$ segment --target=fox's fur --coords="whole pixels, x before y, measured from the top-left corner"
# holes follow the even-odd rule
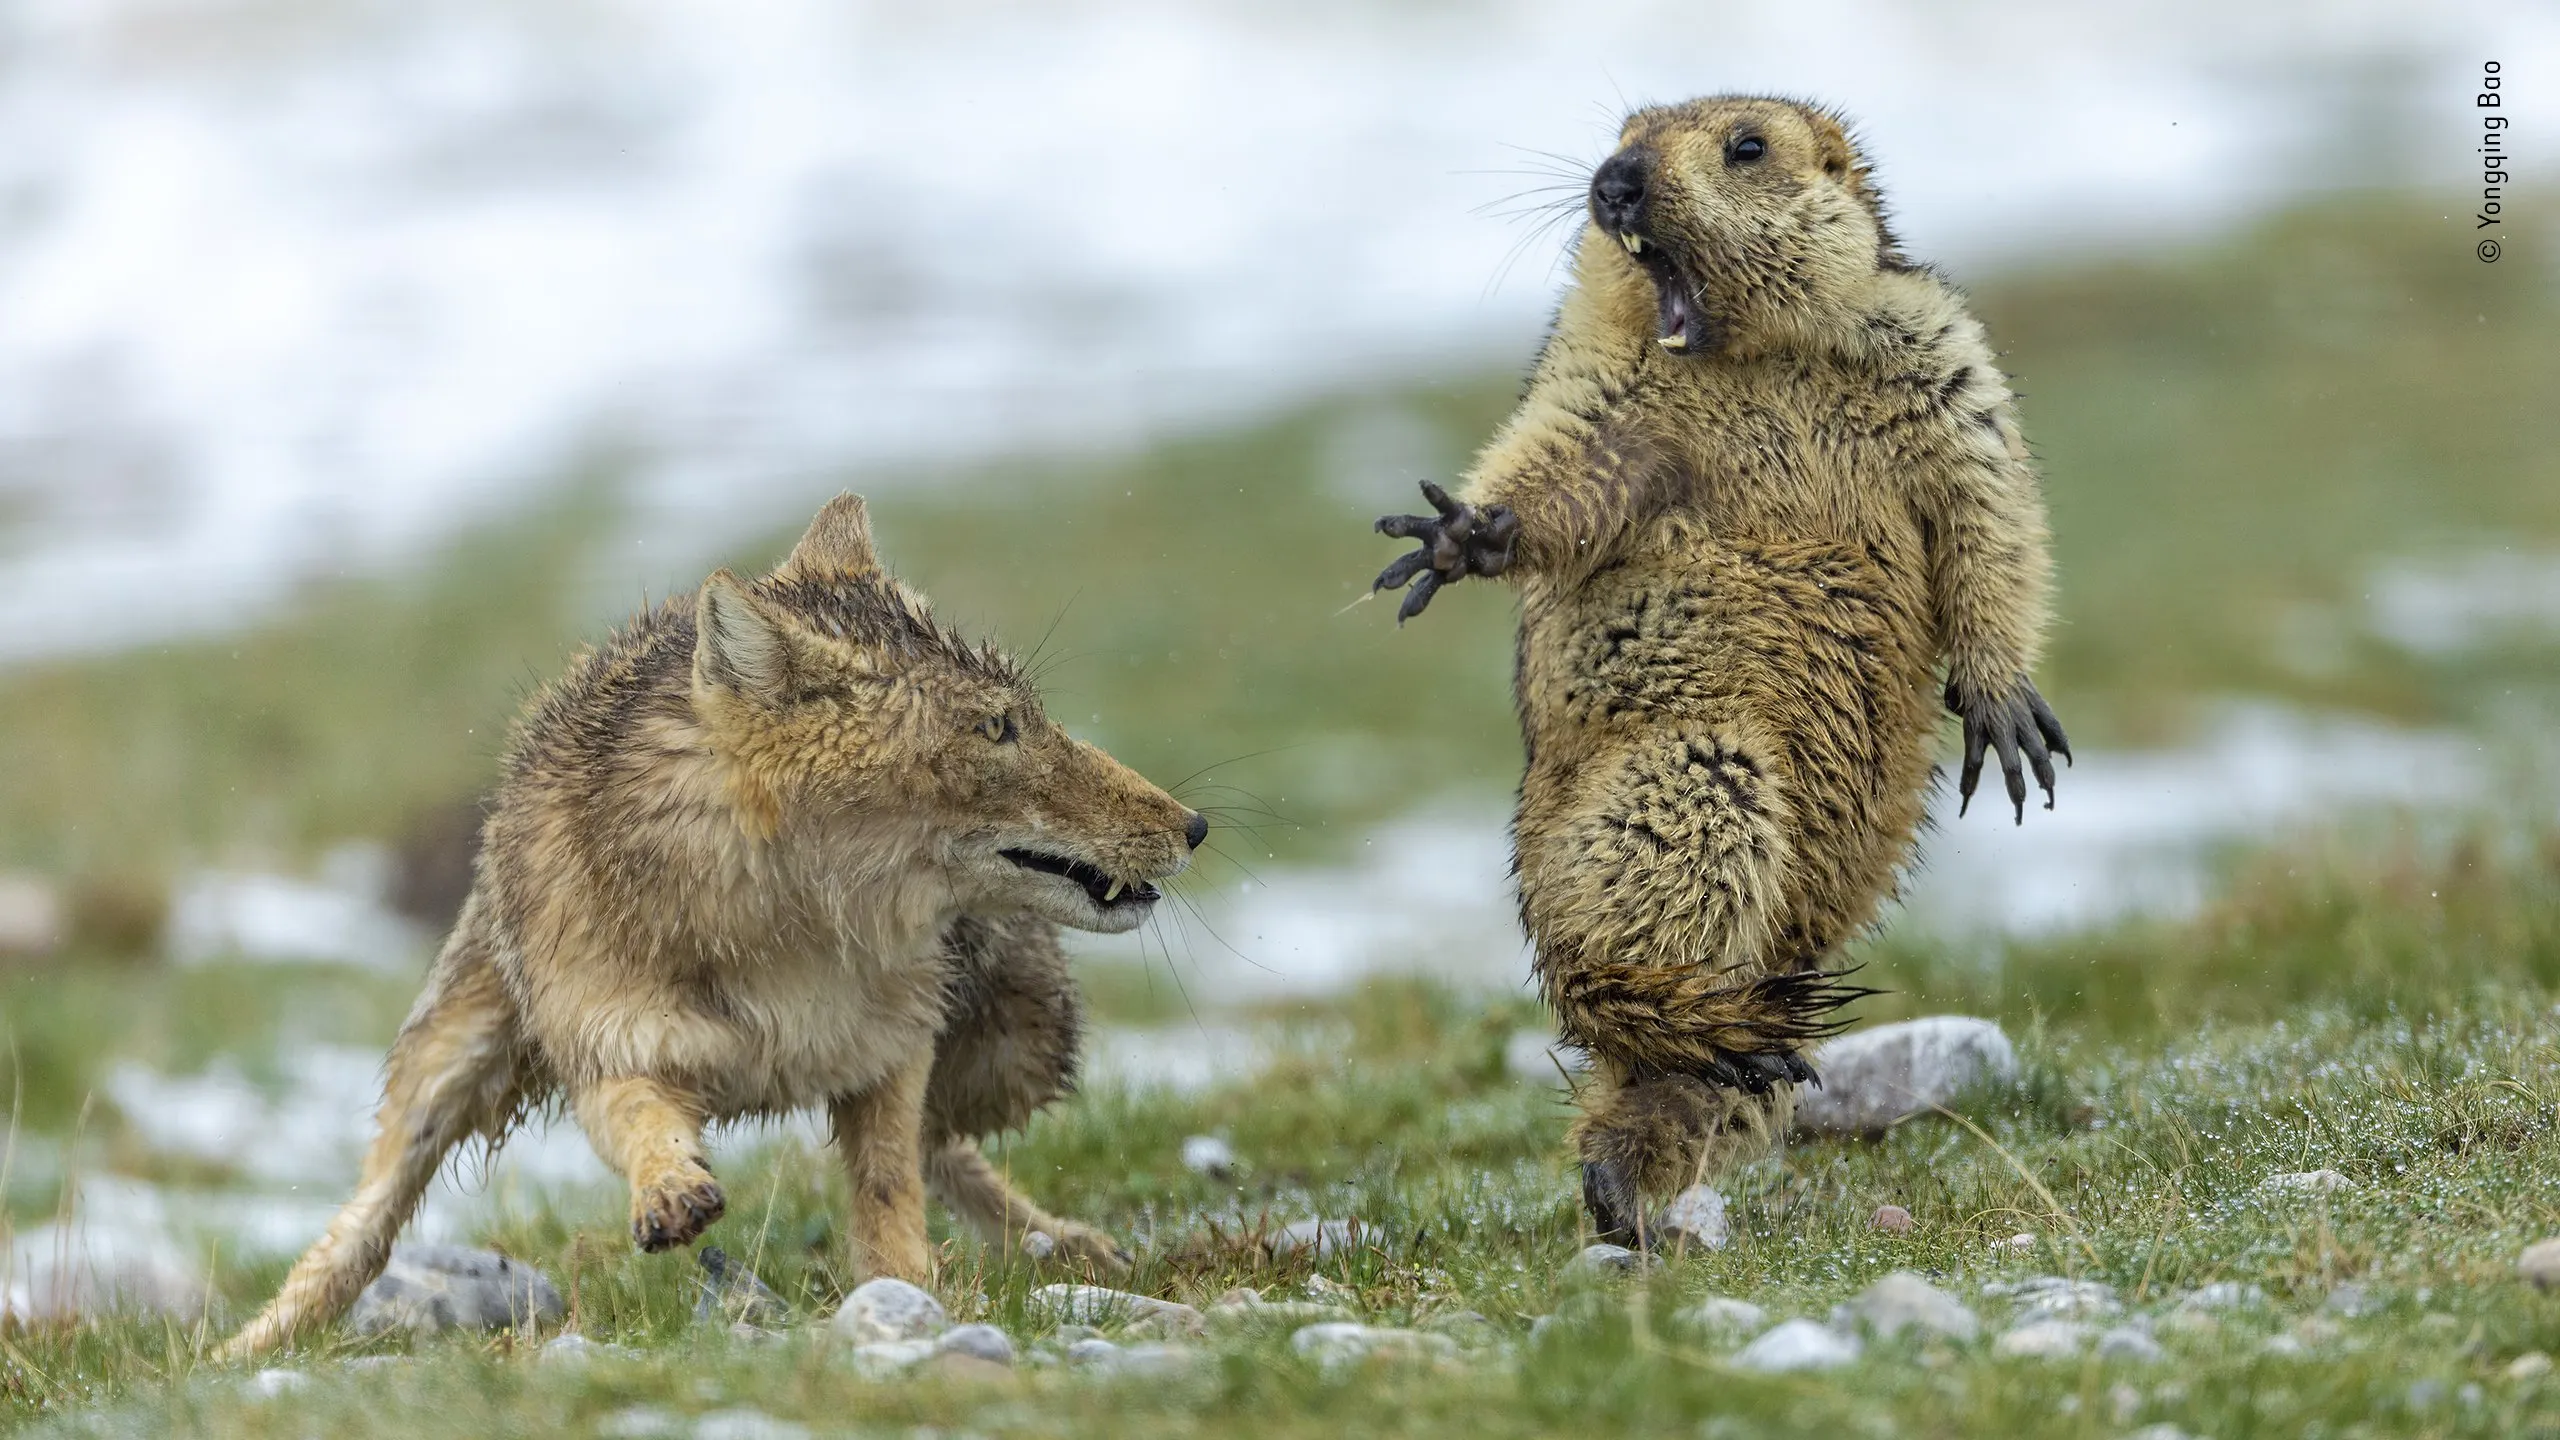
[[[1834,115],[1792,102],[1721,96],[1633,114],[1612,164],[1643,197],[1605,215],[1599,171],[1567,294],[1521,404],[1477,458],[1460,495],[1482,518],[1475,563],[1428,517],[1390,517],[1380,528],[1428,542],[1380,583],[1498,574],[1516,584],[1521,606],[1516,692],[1527,757],[1514,828],[1519,897],[1539,979],[1565,1033],[1597,1061],[1574,1132],[1594,1218],[1604,1231],[1643,1230],[1638,1198],[1716,1175],[1768,1148],[1809,1071],[1796,1056],[1858,991],[1825,975],[1836,946],[1873,919],[1911,845],[1931,771],[1937,665],[1958,711],[2024,715],[2048,605],[2047,533],[2038,480],[1986,336],[1949,283],[1901,256],[1862,159]],[[2059,726],[2021,742],[2042,776],[2061,746]]]
[[[1110,1267],[1119,1255],[1108,1235],[1041,1210],[988,1165],[975,1138],[1016,1126],[1072,1086],[1080,1040],[1077,998],[1058,943],[1058,924],[1119,931],[1136,925],[1206,828],[1200,816],[1046,718],[1031,682],[1000,652],[959,642],[877,561],[859,497],[830,503],[780,567],[752,583],[723,570],[578,656],[520,720],[489,812],[475,886],[390,1054],[380,1123],[355,1196],[227,1353],[245,1357],[332,1321],[384,1266],[393,1240],[447,1154],[475,1137],[495,1142],[528,1110],[561,1099],[609,1166],[629,1180],[634,1241],[651,1251],[689,1242],[724,1210],[701,1138],[708,1122],[825,1105],[848,1171],[850,1256],[858,1272],[931,1282],[923,1200],[928,1186],[980,1233],[1013,1241],[1044,1231],[1067,1258]]]

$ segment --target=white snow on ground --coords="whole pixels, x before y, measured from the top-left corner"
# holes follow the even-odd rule
[[[2368,591],[2368,625],[2378,636],[2406,650],[2431,655],[2451,655],[2504,642],[2549,642],[2560,638],[2560,555],[2525,553],[2502,547],[2464,556],[2425,562],[2403,561],[2384,568],[2374,576]]]
[[[1861,116],[1909,240],[1963,270],[2003,254],[2135,245],[2356,174],[2451,184],[2478,140],[2470,98],[2483,55],[2521,76],[2560,71],[2560,13],[2501,1],[2290,0],[2244,8],[2178,0],[2099,7],[1843,0],[1750,11],[1656,0],[1387,5],[1099,0],[1073,5],[810,0],[454,0],[429,6],[251,0],[20,0],[0,20],[0,598],[0,659],[230,624],[306,577],[384,565],[607,454],[633,467],[645,520],[622,581],[666,585],[727,539],[778,523],[878,461],[1100,443],[1368,378],[1518,361],[1551,297],[1557,244],[1535,239],[1505,268],[1522,225],[1476,209],[1542,183],[1540,150],[1585,166],[1605,151],[1624,103],[1740,87],[1831,96]],[[2560,89],[2515,85],[2507,109],[2528,132],[2560,106]]]

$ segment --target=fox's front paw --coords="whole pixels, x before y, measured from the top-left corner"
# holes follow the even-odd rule
[[[1495,576],[1505,572],[1512,560],[1519,529],[1518,517],[1505,506],[1476,507],[1456,501],[1434,482],[1422,481],[1420,489],[1438,512],[1437,516],[1399,515],[1382,516],[1374,525],[1379,534],[1422,541],[1419,548],[1403,556],[1382,571],[1373,584],[1373,591],[1397,589],[1412,581],[1414,586],[1399,609],[1398,624],[1422,612],[1440,586],[1470,575]]]
[[[1038,1258],[1056,1262],[1085,1273],[1122,1274],[1130,1269],[1133,1256],[1107,1232],[1075,1221],[1062,1220],[1031,1234],[1047,1242],[1044,1246],[1027,1238],[1026,1249],[1038,1249]]]
[[[654,1253],[689,1244],[725,1213],[725,1193],[710,1172],[695,1162],[673,1168],[649,1184],[633,1189],[630,1223],[635,1244],[643,1251]]]
[[[1986,746],[1997,750],[2017,822],[2022,824],[2027,788],[2021,765],[2022,752],[2045,794],[2047,810],[2053,807],[2055,775],[2051,757],[2057,753],[2068,763],[2072,758],[2066,735],[2054,713],[2027,678],[2021,674],[2002,692],[1990,695],[1950,682],[1944,703],[1963,720],[1964,754],[1959,782],[1960,816],[1968,809],[1983,767]]]

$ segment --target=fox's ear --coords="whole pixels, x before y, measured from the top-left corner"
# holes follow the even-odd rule
[[[696,684],[768,699],[779,697],[785,690],[791,670],[791,646],[779,623],[756,600],[734,573],[724,568],[714,572],[703,584],[697,603],[696,620],[698,635],[694,661]]]
[[[847,491],[834,498],[821,510],[798,543],[774,572],[777,576],[864,576],[880,569],[868,522],[866,501],[860,496]]]

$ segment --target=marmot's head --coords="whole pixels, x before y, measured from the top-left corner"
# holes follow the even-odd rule
[[[1738,338],[1774,339],[1820,329],[1880,267],[1903,264],[1862,159],[1838,116],[1810,105],[1766,97],[1719,96],[1637,111],[1625,122],[1617,150],[1594,171],[1588,209],[1604,254],[1584,257],[1586,277],[1650,282],[1656,338],[1664,350],[1696,356],[1716,353]]]

